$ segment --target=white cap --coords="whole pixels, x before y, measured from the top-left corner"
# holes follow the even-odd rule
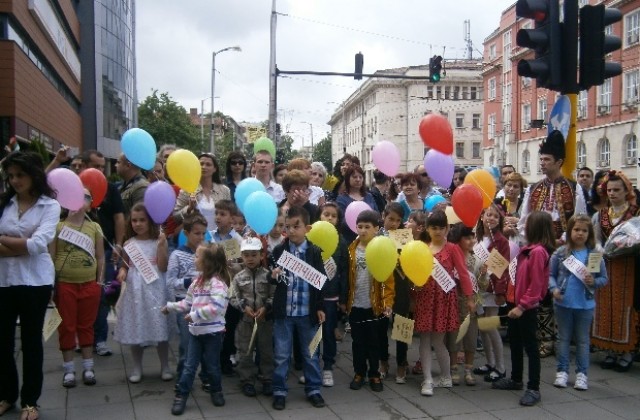
[[[244,239],[243,239],[241,243],[241,251],[258,251],[262,250],[262,243],[259,238],[253,237],[249,237]]]

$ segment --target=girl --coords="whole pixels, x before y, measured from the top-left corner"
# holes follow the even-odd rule
[[[435,386],[448,388],[453,387],[450,372],[450,357],[444,342],[445,333],[449,331],[455,331],[459,329],[458,298],[454,279],[454,270],[457,271],[462,291],[467,298],[467,308],[470,313],[476,312],[471,281],[467,271],[463,255],[459,247],[447,242],[448,222],[444,212],[437,210],[430,214],[427,220],[427,243],[434,257],[434,269],[425,286],[416,291],[416,309],[415,330],[420,333],[420,344],[419,349],[421,362],[423,367],[424,380],[422,384],[421,395],[432,396],[434,385],[431,372],[431,366],[432,360],[431,347],[435,349],[440,368],[441,376],[439,381]]]
[[[506,260],[510,262],[510,246],[508,241],[502,233],[505,218],[495,203],[484,210],[476,227],[477,239],[489,253],[495,248]],[[484,375],[485,382],[492,382],[505,377],[506,373],[504,364],[503,345],[498,329],[493,329],[489,331],[482,331],[481,336],[485,351],[486,365],[474,369],[475,374]],[[485,317],[498,315],[499,308],[505,304],[505,296],[509,279],[509,273],[507,269],[499,279],[495,274],[490,274],[484,285],[481,295]],[[480,270],[481,275],[487,274],[487,267],[483,264]]]
[[[144,204],[138,202],[132,208],[126,228],[126,240],[124,248],[127,255],[123,259],[124,264],[118,271],[117,279],[124,287],[117,305],[117,313],[118,319],[113,337],[122,344],[130,345],[133,362],[133,368],[128,380],[132,383],[140,383],[142,376],[142,360],[144,346],[151,344],[157,345],[157,352],[160,360],[162,381],[170,381],[173,377],[168,364],[168,354],[169,324],[167,318],[158,313],[158,309],[169,297],[164,274],[168,265],[168,246],[166,238],[157,225],[151,221]]]
[[[540,303],[546,295],[549,278],[549,255],[553,251],[555,243],[555,235],[550,213],[542,211],[533,211],[528,215],[525,226],[525,237],[529,245],[522,248],[517,258],[517,267],[515,283],[508,282],[507,300],[513,308],[508,312],[508,334],[511,350],[512,373],[510,378],[502,378],[492,384],[493,389],[514,390],[521,390],[523,386],[523,350],[526,351],[529,360],[528,365],[529,380],[527,384],[527,389],[520,401],[522,406],[531,406],[537,404],[541,399],[539,388],[540,382],[540,355],[538,350],[537,327],[537,313]]]
[[[58,223],[56,240],[50,244],[50,252],[54,261],[56,272],[56,279],[54,299],[59,310],[62,321],[58,328],[59,346],[62,353],[64,374],[62,385],[68,389],[76,386],[74,359],[74,350],[76,346],[76,338],[81,349],[83,370],[82,377],[84,385],[96,385],[94,370],[93,354],[94,326],[100,300],[105,266],[104,243],[100,226],[86,217],[87,213],[91,211],[92,196],[88,189],[84,189],[84,207],[77,211],[71,211],[64,221]]]
[[[569,270],[564,263],[568,258],[573,257],[586,266],[589,256],[596,246],[593,226],[590,219],[587,215],[574,215],[568,222],[567,228],[568,234],[567,244],[561,247],[552,255],[550,265],[549,291],[553,294],[554,302],[554,311],[558,328],[557,371],[555,381],[553,385],[559,388],[566,388],[569,375],[569,344],[575,333],[576,351],[576,377],[574,388],[578,390],[588,390],[587,372],[589,363],[590,329],[593,318],[595,305],[594,294],[595,290],[605,285],[607,281],[607,276],[604,259],[600,260],[599,272],[588,273],[581,279],[573,270]]]
[[[207,364],[206,370],[209,374],[211,400],[215,407],[225,406],[225,401],[222,391],[220,357],[225,329],[225,315],[229,300],[228,289],[231,279],[231,275],[227,267],[226,255],[222,246],[215,244],[200,245],[196,250],[195,261],[195,268],[203,273],[189,287],[186,298],[178,302],[167,301],[166,306],[162,308],[162,312],[166,314],[170,311],[183,312],[187,313],[184,317],[189,324],[190,337],[187,357],[183,371],[177,386],[176,393],[171,412],[174,416],[183,414],[189,394],[193,385],[197,368],[201,360]]]
[[[517,227],[520,217],[520,212],[522,207],[524,192],[527,186],[527,181],[518,173],[512,172],[505,178],[504,193],[504,197],[498,198],[494,201],[499,207],[505,216],[503,232],[510,240],[519,245],[523,245],[523,239],[520,235]]]

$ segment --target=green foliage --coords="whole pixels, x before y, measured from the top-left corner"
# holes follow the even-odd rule
[[[43,142],[39,140],[32,140],[29,144],[28,148],[32,151],[38,153],[41,157],[43,161],[45,168],[51,160],[50,155],[45,146]]]
[[[313,155],[312,161],[318,161],[324,164],[325,168],[330,172],[332,167],[332,157],[331,148],[332,138],[329,132],[325,138],[324,138],[314,146]]]

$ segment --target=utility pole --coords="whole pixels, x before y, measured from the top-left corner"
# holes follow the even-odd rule
[[[270,29],[270,53],[269,76],[269,90],[268,135],[274,142],[277,151],[279,144],[276,134],[277,112],[277,83],[276,60],[276,31],[277,23],[276,0],[272,0],[271,22]]]

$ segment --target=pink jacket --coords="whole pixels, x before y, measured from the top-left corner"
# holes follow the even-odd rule
[[[549,279],[549,263],[550,257],[548,252],[541,244],[534,244],[523,247],[517,257],[517,267],[515,285],[515,291],[513,285],[509,282],[508,288],[513,289],[508,291],[508,297],[516,298],[511,302],[524,311],[538,307],[540,303],[544,298],[547,292]]]

